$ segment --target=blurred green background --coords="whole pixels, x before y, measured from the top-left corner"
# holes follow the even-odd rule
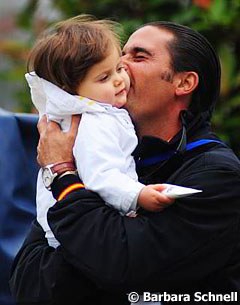
[[[28,52],[39,33],[48,25],[53,22],[82,13],[92,14],[99,18],[110,18],[122,23],[127,37],[137,27],[144,23],[156,20],[167,20],[177,22],[191,27],[197,30],[207,37],[217,50],[221,60],[222,70],[222,83],[221,96],[213,120],[214,131],[233,148],[240,157],[240,143],[239,139],[240,131],[240,15],[240,0],[138,0],[49,0],[8,0],[0,3],[0,107],[17,112],[33,112],[28,88],[24,79],[24,74],[26,70],[26,60]]]

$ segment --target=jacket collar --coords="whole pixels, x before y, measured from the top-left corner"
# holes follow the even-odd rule
[[[141,140],[133,153],[135,159],[152,157],[152,156],[167,152],[171,150],[175,150],[178,148],[182,135],[183,130],[180,130],[173,138],[170,142],[165,141],[160,138],[151,136],[144,136]],[[202,113],[198,116],[194,116],[189,110],[184,113],[184,122],[186,126],[186,142],[189,143],[196,140],[206,137],[214,139],[217,137],[211,132],[211,127],[210,123],[208,119],[208,113]]]

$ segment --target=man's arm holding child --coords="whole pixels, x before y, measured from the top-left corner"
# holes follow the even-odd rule
[[[67,261],[90,278],[96,281],[100,285],[117,289],[141,288],[141,286],[154,288],[154,283],[164,288],[167,283],[167,279],[170,275],[172,279],[182,277],[191,282],[200,274],[211,272],[211,263],[215,256],[215,252],[208,253],[208,245],[217,250],[219,243],[218,237],[212,244],[212,235],[216,236],[216,232],[221,232],[224,224],[218,221],[215,204],[208,204],[212,197],[206,190],[201,198],[195,196],[188,200],[182,198],[179,204],[173,205],[162,213],[150,213],[143,210],[137,218],[121,217],[117,211],[106,206],[96,194],[82,188],[72,192],[50,209],[48,216],[52,230],[64,247]],[[208,189],[207,177],[212,177],[213,181],[219,183],[214,170],[196,172],[188,177],[182,177],[176,181],[180,184],[184,182],[185,186],[198,185],[201,180],[203,189]],[[232,179],[231,173],[226,172],[225,177],[224,192],[228,192],[228,186]],[[46,143],[42,147],[46,150],[42,156],[41,164],[48,164],[47,153],[48,149]],[[55,190],[55,198],[59,198],[57,193],[61,190],[61,179],[56,181]],[[227,251],[235,234],[231,237],[219,236],[224,243],[228,242]],[[211,225],[203,225],[209,212],[211,207],[213,217],[209,219]],[[203,256],[208,259],[200,260],[199,264],[195,264],[197,257]],[[220,203],[225,207],[224,198]],[[195,252],[196,242],[199,250]],[[198,209],[200,202],[202,208]],[[195,254],[190,257],[191,252]],[[191,200],[191,204],[187,203]],[[95,253],[97,253],[97,261]]]

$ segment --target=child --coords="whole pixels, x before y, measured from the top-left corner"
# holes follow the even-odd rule
[[[128,113],[123,107],[127,100],[127,95],[130,85],[130,80],[121,62],[120,51],[120,45],[118,37],[114,30],[116,24],[110,21],[102,20],[96,20],[89,16],[83,15],[58,23],[48,35],[37,42],[30,55],[29,68],[35,71],[25,75],[31,89],[32,99],[40,114],[46,113],[49,119],[59,122],[63,129],[69,129],[72,114],[82,114],[77,137],[73,151],[77,167],[78,173],[86,188],[96,192],[105,200],[106,204],[118,209],[123,215],[136,210],[137,205],[152,211],[162,210],[164,204],[160,201],[167,198],[158,191],[163,188],[159,185],[152,185],[146,186],[138,182],[134,159],[131,155],[137,144],[137,137],[132,123]],[[37,186],[37,219],[45,231],[50,245],[55,247],[59,245],[49,227],[47,221],[47,211],[55,202],[50,192],[44,188],[40,170]]]

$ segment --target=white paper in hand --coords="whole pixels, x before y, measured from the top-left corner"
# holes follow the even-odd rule
[[[169,184],[162,184],[167,187],[160,193],[162,193],[167,196],[171,198],[179,198],[189,196],[198,193],[202,192],[202,190],[199,190],[191,188],[185,187]]]

